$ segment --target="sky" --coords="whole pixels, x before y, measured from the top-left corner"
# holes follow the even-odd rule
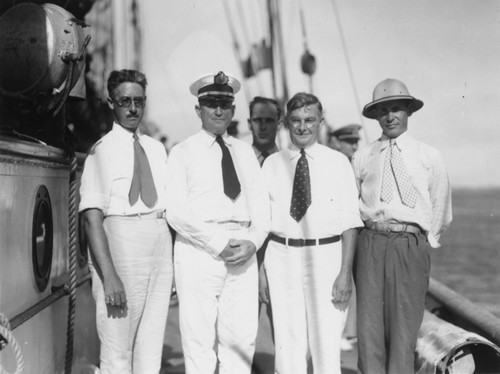
[[[405,82],[411,94],[424,102],[424,107],[409,118],[409,135],[439,149],[447,165],[452,186],[475,188],[500,187],[500,84],[500,0],[471,0],[379,0],[370,2],[357,0],[280,0],[282,29],[286,59],[284,64],[290,96],[299,91],[310,91],[309,79],[300,69],[300,57],[304,51],[304,41],[299,14],[301,8],[304,16],[308,49],[316,57],[317,69],[312,78],[312,91],[322,102],[326,121],[332,128],[358,122],[363,125],[361,148],[381,135],[379,124],[360,115],[362,107],[371,101],[373,89],[377,83],[387,78],[395,78]],[[272,95],[270,72],[266,69],[250,80],[244,80],[235,52],[233,34],[239,42],[240,55],[247,56],[250,43],[259,41],[266,31],[265,0],[150,0],[139,2],[143,37],[143,69],[149,78],[147,119],[157,126],[159,133],[167,135],[172,145],[199,131],[201,123],[194,110],[196,98],[189,93],[189,85],[200,76],[222,70],[237,77],[245,87],[237,96],[235,119],[239,121],[239,130],[242,138],[250,141],[247,124],[249,95]]]

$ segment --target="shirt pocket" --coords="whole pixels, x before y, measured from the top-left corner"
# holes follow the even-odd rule
[[[113,179],[111,191],[111,199],[117,202],[124,202],[128,201],[128,196],[131,184],[133,171],[133,165],[132,167],[125,162],[116,164],[113,173]]]

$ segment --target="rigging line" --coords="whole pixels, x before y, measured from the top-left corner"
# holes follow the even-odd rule
[[[274,50],[275,40],[273,31],[274,29],[271,6],[271,0],[266,0],[266,10],[268,21],[268,30],[267,30],[269,38],[269,42],[271,47],[270,60],[271,58],[270,64],[271,72],[272,86],[272,90],[273,98],[277,99],[276,78],[276,73],[274,63]]]
[[[332,4],[334,15],[336,20],[339,33],[343,50],[344,55],[346,62],[349,74],[351,85],[354,93],[356,105],[358,110],[358,114],[360,119],[360,123],[362,126],[364,134],[364,139],[365,145],[369,143],[368,139],[368,135],[366,127],[364,123],[364,119],[362,115],[362,110],[361,105],[359,100],[359,96],[357,91],[351,64],[347,49],[347,46],[340,19],[336,5],[335,0],[332,0]]]
[[[275,42],[278,46],[278,55],[279,63],[281,70],[281,75],[283,92],[282,93],[283,97],[281,99],[284,104],[288,99],[288,86],[286,76],[286,60],[284,56],[284,45],[283,41],[281,20],[279,8],[279,3],[275,0],[271,0],[273,5],[271,15],[275,21]]]
[[[299,0],[299,12],[301,27],[302,34],[303,40],[303,44],[304,48],[306,51],[308,50],[307,35],[305,24],[305,20],[303,8],[301,0]]]
[[[242,76],[244,76],[243,71],[242,63],[243,59],[242,58],[240,49],[235,30],[234,25],[231,20],[232,20],[228,4],[226,3],[230,0],[223,0],[222,2],[229,29],[230,29],[230,33],[232,37],[233,43],[233,50],[235,54]],[[250,102],[251,98],[252,97],[247,84],[243,84],[243,88],[247,102]]]
[[[141,23],[140,18],[141,14],[139,6],[136,0],[132,0],[130,5],[131,17],[131,21],[132,29],[134,33],[133,38],[133,44],[135,52],[134,55],[134,60],[133,64],[135,65],[138,70],[142,70],[142,42],[141,44],[142,34]]]
[[[307,34],[306,29],[305,18],[302,4],[303,5],[301,0],[299,0],[299,14],[301,26],[303,41],[304,52],[305,54],[309,54],[307,39]],[[312,95],[313,93],[313,83],[312,74],[305,73],[308,75],[309,91]]]
[[[258,78],[258,74],[256,62],[252,57],[254,49],[254,45],[251,41],[245,20],[246,18],[241,5],[241,1],[237,1],[236,5],[241,26],[243,33],[243,38],[244,38],[243,42],[249,47],[248,50],[249,50],[248,57],[250,62],[257,87],[258,92],[261,93],[263,92],[260,82]],[[259,44],[257,43],[255,48],[259,48]],[[239,60],[242,61],[244,60]]]

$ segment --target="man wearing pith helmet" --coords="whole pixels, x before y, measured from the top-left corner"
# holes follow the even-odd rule
[[[439,239],[452,220],[451,191],[445,166],[442,157],[436,149],[412,138],[407,132],[409,117],[423,107],[423,102],[410,94],[405,84],[397,79],[386,79],[378,84],[373,91],[373,100],[363,108],[363,116],[377,120],[382,130],[381,137],[353,156],[353,165],[360,194],[360,210],[365,226],[360,232],[356,256],[355,272],[358,310],[358,373],[414,373],[414,354],[418,332],[423,318],[425,295],[428,287],[430,267],[429,249],[440,247]]]
[[[250,145],[228,135],[227,130],[235,111],[234,96],[241,87],[237,79],[222,72],[201,77],[190,86],[190,91],[197,99],[195,110],[202,123],[202,130],[172,148],[167,166],[167,180],[169,184],[167,193],[168,221],[177,233],[174,249],[175,280],[180,304],[180,327],[187,374],[214,373],[218,362],[219,373],[250,373],[258,325],[258,273],[255,253],[267,237],[270,221],[269,200],[261,174],[260,166]]]

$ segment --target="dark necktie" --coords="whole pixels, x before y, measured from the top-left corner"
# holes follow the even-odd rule
[[[147,207],[153,207],[157,200],[157,194],[154,183],[151,170],[146,153],[142,147],[136,134],[133,134],[134,140],[134,169],[131,187],[129,193],[129,201],[132,206],[137,202],[139,195]]]
[[[230,199],[234,200],[238,197],[241,191],[241,187],[235,168],[231,155],[221,136],[217,136],[216,141],[221,148],[222,152],[222,158],[221,162],[223,179],[224,188],[224,192]]]
[[[301,149],[301,156],[298,161],[295,172],[290,210],[290,214],[298,223],[305,214],[311,203],[311,187],[308,163],[304,150],[305,149]]]
[[[261,157],[259,158],[260,166],[262,166],[265,160],[270,154],[268,151],[262,151],[261,153]]]

